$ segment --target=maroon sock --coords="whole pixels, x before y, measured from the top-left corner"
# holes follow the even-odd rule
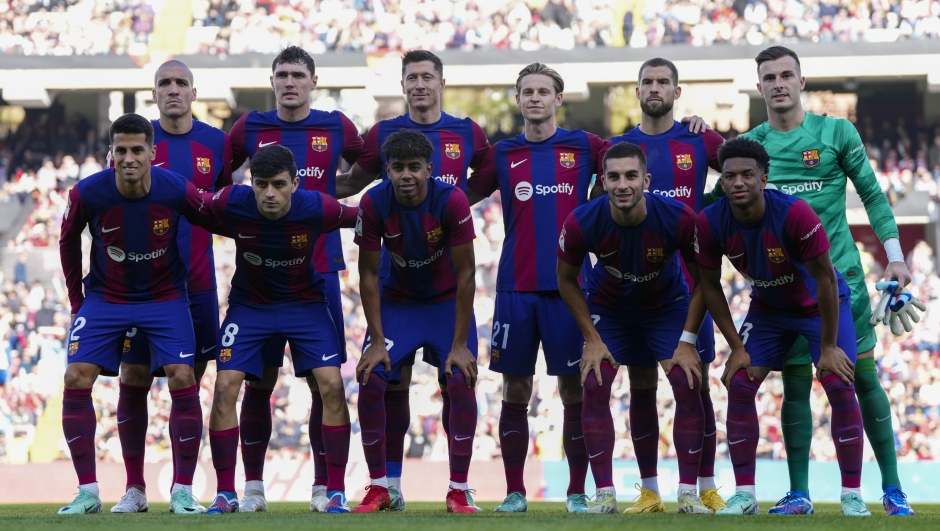
[[[836,374],[829,373],[821,380],[832,408],[831,419],[831,436],[836,449],[842,480],[842,486],[848,488],[859,488],[860,484],[864,442],[863,435],[863,423],[853,384],[845,384]]]
[[[386,390],[384,399],[386,420],[385,425],[386,447],[385,451],[387,468],[390,476],[399,477],[404,454],[404,440],[410,425],[410,417],[409,390]],[[397,476],[392,472],[398,472]]]
[[[499,438],[507,484],[507,494],[518,492],[525,495],[526,491],[524,483],[524,468],[529,442],[529,433],[527,413],[529,405],[521,404],[512,404],[503,400],[499,421]]]
[[[746,371],[740,370],[733,375],[728,395],[727,430],[729,450],[737,486],[748,485],[755,485],[756,451],[759,440],[759,426],[755,400],[760,384],[759,380],[753,381],[748,378]]]
[[[326,454],[325,459],[328,472],[327,483],[327,491],[345,491],[345,474],[348,457],[350,441],[350,424],[338,426],[322,426],[323,441]]]
[[[692,485],[696,485],[704,444],[704,414],[698,380],[693,377],[694,386],[691,390],[688,385],[688,379],[681,367],[675,365],[667,376],[672,387],[676,409],[673,430],[673,436],[679,471],[679,483]]]
[[[589,458],[593,477],[597,488],[613,487],[612,464],[615,439],[614,425],[610,409],[610,398],[612,385],[617,372],[605,361],[601,366],[602,385],[598,385],[595,372],[591,372],[586,379],[584,385],[582,409],[580,413],[583,429],[583,448]],[[565,405],[566,425],[569,408]],[[565,433],[565,444],[568,444],[569,435]],[[569,487],[568,496],[573,493]]]
[[[215,431],[210,429],[209,436],[213,463],[217,476],[217,492],[235,492],[235,473],[239,435],[239,426],[230,429]]]
[[[446,434],[449,436],[450,432],[449,428],[450,412],[450,397],[447,388],[446,384],[441,387],[442,403],[442,409],[441,420],[442,426]]]
[[[80,485],[96,482],[95,432],[97,425],[97,420],[91,396],[92,389],[72,389],[64,388],[62,425],[65,437],[70,451],[71,457]]]
[[[133,386],[121,383],[117,409],[117,429],[121,445],[126,474],[126,489],[133,487],[146,491],[146,485],[144,474],[144,459],[147,429],[149,425],[148,406],[149,387]]]
[[[203,417],[197,384],[183,389],[171,390],[171,409],[169,421],[172,434],[172,448],[175,471],[174,482],[183,485],[192,485],[193,477],[197,465],[198,455],[203,433]]]
[[[659,439],[659,413],[656,406],[657,389],[631,389],[628,416],[634,449],[641,478],[649,478],[658,476],[657,468]]]
[[[263,480],[263,472],[266,453],[272,432],[271,394],[273,390],[254,387],[246,385],[239,420],[243,463],[245,469],[246,481]]]
[[[468,473],[473,450],[474,437],[477,425],[478,409],[474,389],[468,388],[464,373],[454,372],[453,376],[448,379],[447,387],[451,405],[449,409],[449,427],[450,481],[465,484],[468,480]]]
[[[710,390],[707,385],[701,389],[701,396],[705,420],[704,429],[703,448],[701,452],[701,457],[698,475],[700,477],[714,477],[714,466],[716,454],[717,440],[717,432],[714,407],[710,395]]]
[[[360,382],[358,402],[358,410],[364,456],[369,470],[370,478],[375,479],[385,477],[387,473],[386,468],[385,451],[386,439],[385,435],[386,423],[385,398],[386,381],[373,375],[368,383],[364,385]]]
[[[312,392],[312,403],[310,415],[308,423],[308,435],[311,447],[311,455],[314,466],[314,486],[320,485],[325,486],[327,483],[327,471],[322,431],[323,404],[320,392]]]

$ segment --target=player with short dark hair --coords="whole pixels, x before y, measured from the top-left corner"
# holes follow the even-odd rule
[[[727,434],[737,491],[717,515],[744,515],[760,513],[755,494],[755,465],[760,430],[755,402],[759,386],[773,368],[781,366],[794,342],[801,336],[806,339],[820,380],[832,408],[831,429],[842,478],[841,512],[847,516],[870,516],[860,491],[863,444],[862,420],[853,385],[856,346],[849,286],[830,261],[830,244],[821,220],[805,201],[776,190],[765,190],[771,159],[759,142],[740,137],[725,144],[718,154],[723,171],[719,183],[727,196],[698,215],[695,243],[699,268],[699,283],[709,311],[731,348],[722,379],[728,390]],[[724,254],[752,286],[751,304],[738,333],[720,284],[721,261]]]
[[[202,223],[213,232],[234,239],[236,247],[236,269],[233,277],[227,314],[221,328],[220,347],[210,423],[210,444],[218,481],[218,492],[208,513],[231,513],[239,510],[234,481],[239,435],[239,420],[235,413],[235,405],[243,380],[262,380],[266,368],[279,364],[284,353],[265,348],[271,337],[282,338],[290,344],[295,376],[316,378],[324,405],[321,425],[328,473],[328,504],[324,512],[347,512],[344,483],[350,436],[350,422],[341,373],[341,349],[325,294],[325,282],[311,264],[316,254],[315,243],[322,234],[344,227],[354,227],[356,211],[319,192],[299,189],[300,181],[292,152],[285,146],[270,146],[255,152],[251,162],[251,186],[229,186],[213,195],[204,194],[207,221]],[[243,447],[263,446],[268,440],[242,438]]]
[[[704,416],[701,392],[701,363],[694,338],[705,312],[699,288],[690,296],[680,258],[695,276],[694,247],[695,212],[680,201],[645,192],[650,180],[644,151],[635,144],[623,142],[612,146],[604,155],[602,181],[608,195],[578,207],[567,217],[558,242],[557,272],[559,291],[585,338],[580,366],[584,395],[582,419],[585,441],[597,490],[592,513],[617,513],[617,502],[612,469],[615,435],[610,406],[611,388],[619,365],[650,367],[661,365],[672,387],[676,406],[673,432],[679,467],[678,512],[693,514],[712,514],[701,502],[695,490],[704,440]],[[585,279],[586,296],[579,283],[578,274],[589,252],[599,258]]]
[[[275,95],[277,109],[265,112],[252,111],[239,118],[230,131],[234,168],[238,167],[264,147],[277,144],[290,148],[298,167],[299,189],[314,190],[336,198],[336,177],[341,157],[350,164],[355,162],[362,148],[362,141],[354,124],[339,111],[328,112],[310,109],[310,95],[317,85],[314,60],[302,47],[290,46],[282,51],[273,61],[270,82]],[[275,337],[268,346],[270,352],[266,359],[272,361],[281,353],[279,361],[267,369],[261,382],[249,382],[246,389],[247,397],[241,404],[242,452],[247,477],[246,492],[239,509],[243,512],[261,511],[267,508],[262,480],[265,455],[272,428],[270,397],[277,380],[277,369],[282,363],[285,342]],[[312,264],[325,282],[325,294],[336,329],[342,360],[346,358],[344,324],[339,272],[345,269],[340,233],[325,233],[316,241]],[[311,510],[322,511],[326,503],[327,465],[320,431],[323,403],[315,378],[307,378],[313,401],[309,435],[314,463],[315,481],[312,489]],[[246,440],[264,442],[249,446],[244,445]]]
[[[386,420],[385,395],[388,382],[400,381],[402,364],[413,361],[415,350],[423,348],[426,360],[436,366],[449,396],[448,445],[450,460],[450,487],[445,499],[448,512],[479,513],[470,495],[467,476],[478,414],[475,394],[477,338],[473,308],[475,265],[473,249],[474,227],[466,195],[457,187],[429,178],[433,171],[431,142],[416,129],[402,129],[388,136],[382,147],[388,180],[369,190],[361,200],[355,238],[360,247],[359,269],[362,304],[369,330],[357,369],[360,385],[358,405],[363,448],[371,479],[366,496],[353,512],[373,512],[390,509],[391,503],[386,467]],[[379,277],[380,253],[383,242],[392,260],[388,276]],[[439,325],[416,326],[433,322]]]
[[[564,408],[563,440],[570,476],[566,506],[569,512],[586,512],[588,508],[584,485],[588,464],[581,424],[582,390],[578,368],[582,338],[559,293],[555,269],[557,238],[565,219],[578,206],[587,202],[589,186],[606,142],[591,133],[560,128],[555,125],[555,110],[562,104],[564,83],[559,73],[544,64],[534,63],[522,69],[516,81],[516,100],[525,121],[525,133],[498,143],[489,150],[481,166],[468,181],[468,188],[482,198],[500,190],[506,235],[499,264],[496,304],[494,315],[490,369],[503,374],[503,400],[499,423],[500,441],[507,481],[507,497],[496,510],[500,512],[523,512],[527,510],[523,477],[526,454],[529,446],[528,409],[540,342],[545,353],[548,375],[558,376],[558,389]]]
[[[196,94],[192,72],[183,62],[172,60],[160,65],[155,74],[152,95],[160,112],[160,118],[153,121],[155,157],[151,166],[173,171],[187,177],[201,193],[216,190],[231,184],[231,154],[227,135],[222,131],[193,118],[192,107]],[[122,347],[120,394],[117,407],[117,426],[127,478],[126,493],[112,509],[112,513],[142,512],[148,509],[144,474],[145,439],[150,422],[148,411],[148,398],[154,375],[162,376],[162,369],[151,360],[149,340],[144,332],[132,328],[128,333]],[[180,219],[177,246],[189,273],[187,284],[196,342],[194,361],[195,380],[201,381],[209,360],[216,360],[219,316],[211,233]]]
[[[79,480],[79,494],[71,504],[59,510],[59,514],[88,514],[102,511],[97,482],[95,436],[97,421],[90,393],[98,375],[117,376],[121,360],[121,344],[127,331],[133,328],[148,335],[153,366],[165,371],[172,401],[169,421],[174,464],[170,511],[181,515],[206,511],[191,494],[204,420],[193,370],[195,346],[187,289],[187,269],[179,253],[180,214],[193,215],[202,203],[193,184],[177,173],[150,166],[155,155],[153,126],[147,119],[135,114],[125,114],[112,123],[109,133],[114,166],[80,181],[69,193],[68,204],[63,216],[59,251],[71,303],[72,323],[68,341],[69,364],[66,370],[62,418],[63,430]],[[92,241],[89,274],[82,280],[82,233],[88,225]]]

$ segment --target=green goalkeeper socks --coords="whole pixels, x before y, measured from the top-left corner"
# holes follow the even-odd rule
[[[809,400],[813,382],[813,371],[811,365],[785,365],[782,372],[784,395],[781,411],[781,420],[783,437],[786,450],[791,491],[809,492],[809,458],[813,429],[813,420]]]
[[[898,475],[897,458],[890,406],[886,393],[880,383],[873,357],[857,360],[855,371],[855,387],[866,433],[874,453],[882,475],[882,487],[892,485],[900,487],[901,483]]]

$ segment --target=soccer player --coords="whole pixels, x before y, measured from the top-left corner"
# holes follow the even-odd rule
[[[844,276],[852,291],[852,306],[858,354],[855,377],[855,386],[867,435],[881,470],[884,493],[883,504],[888,515],[913,515],[901,489],[889,402],[879,379],[874,361],[875,332],[870,322],[871,306],[858,251],[848,226],[845,209],[847,180],[851,180],[864,205],[873,229],[883,243],[889,262],[885,271],[885,279],[897,279],[899,292],[912,278],[904,262],[893,213],[877,181],[855,127],[848,120],[809,114],[803,110],[800,95],[805,85],[797,54],[785,47],[775,46],[763,50],[756,58],[759,77],[758,90],[765,99],[769,120],[742,136],[761,142],[773,161],[768,180],[782,191],[804,199],[820,217],[833,247],[834,265]],[[790,492],[769,512],[780,514],[806,514],[814,511],[809,495],[809,455],[813,426],[809,400],[812,383],[809,348],[801,339],[791,350],[783,367],[784,400],[782,407],[782,426],[790,477]]]
[[[160,119],[152,122],[154,130],[155,157],[151,164],[155,167],[171,170],[184,176],[202,192],[217,190],[231,183],[231,155],[227,135],[222,131],[193,118],[191,107],[196,95],[192,72],[184,63],[171,59],[156,70],[152,94],[160,113]],[[121,381],[117,412],[118,420],[117,426],[127,478],[126,493],[112,509],[112,513],[142,512],[148,510],[144,472],[145,439],[150,420],[147,409],[149,392],[153,382],[152,369],[158,375],[163,375],[159,367],[152,367],[149,341],[144,332],[132,328],[121,347],[123,354],[120,370]],[[189,273],[187,283],[196,344],[194,359],[195,381],[200,382],[209,361],[216,359],[219,312],[211,234],[181,218],[178,229],[177,246]]]
[[[330,196],[316,191],[300,190],[300,178],[291,150],[284,146],[270,146],[256,152],[251,161],[251,186],[230,186],[212,195],[204,194],[209,221],[204,225],[214,232],[234,239],[236,246],[236,269],[233,277],[227,314],[222,324],[215,390],[210,418],[210,444],[218,481],[218,493],[208,511],[213,514],[239,511],[234,481],[240,424],[235,413],[235,403],[244,380],[261,380],[266,368],[280,362],[283,353],[264,348],[272,337],[282,338],[289,343],[296,377],[315,377],[323,400],[322,429],[328,475],[328,502],[324,512],[348,512],[344,484],[350,437],[350,422],[341,373],[341,348],[325,294],[325,282],[310,264],[318,253],[315,244],[323,233],[355,225],[355,210],[340,204]],[[267,440],[242,439],[243,448],[266,445]]]
[[[402,59],[402,89],[408,104],[409,112],[399,117],[381,121],[371,128],[366,136],[362,152],[350,172],[337,179],[337,198],[343,198],[356,194],[380,176],[383,181],[388,179],[387,161],[380,148],[389,136],[404,128],[414,129],[424,134],[434,147],[430,160],[433,165],[432,178],[456,186],[465,192],[468,169],[477,169],[490,146],[484,131],[469,118],[461,119],[442,112],[441,105],[445,83],[443,76],[443,62],[430,51],[414,50],[405,53]],[[391,510],[404,510],[405,503],[401,488],[401,478],[404,449],[404,440],[410,426],[409,390],[412,371],[409,358],[401,368],[400,383],[389,383],[385,393],[386,421],[386,464],[391,500]],[[449,399],[446,382],[441,381],[441,390],[444,407],[441,417],[445,432],[449,431]],[[389,262],[387,252],[383,250],[379,276],[388,276]]]
[[[361,200],[355,238],[360,247],[359,269],[362,304],[369,331],[357,371],[360,384],[358,407],[364,453],[371,479],[365,498],[352,512],[373,512],[390,509],[391,501],[386,469],[386,424],[385,395],[388,382],[401,381],[401,365],[420,347],[439,369],[450,397],[448,443],[450,458],[450,487],[446,496],[447,512],[480,513],[470,495],[467,479],[478,412],[475,394],[477,338],[473,308],[475,264],[472,242],[475,236],[468,200],[459,188],[429,177],[434,173],[432,143],[416,129],[400,129],[386,138],[382,146],[388,180],[368,191]],[[388,276],[379,280],[380,252],[383,242],[393,261]]]
[[[302,49],[293,45],[283,50],[273,61],[271,83],[277,106],[276,110],[265,112],[252,111],[241,117],[230,130],[234,169],[265,146],[279,144],[291,150],[298,165],[299,189],[314,190],[335,197],[337,168],[341,157],[351,164],[355,162],[362,148],[362,141],[354,124],[339,111],[327,112],[310,109],[310,93],[316,88],[315,61]],[[246,493],[240,507],[241,512],[263,511],[267,507],[262,479],[265,455],[272,428],[270,401],[281,360],[268,368],[260,382],[249,382],[241,412],[242,454],[246,472]],[[324,281],[326,298],[336,329],[342,361],[346,359],[344,324],[338,271],[345,269],[340,234],[335,232],[325,234],[315,242],[313,265]],[[321,426],[324,406],[315,378],[307,378],[313,398],[309,434],[315,473],[315,482],[312,489],[311,510],[323,511],[326,503],[327,466]],[[274,361],[278,352],[283,359],[284,341],[279,339],[271,342],[267,348],[272,352],[264,359]],[[245,446],[247,440],[256,444]]]
[[[155,155],[153,126],[147,119],[135,114],[126,114],[113,122],[109,133],[114,166],[84,179],[70,191],[60,236],[60,254],[73,315],[68,347],[69,363],[64,377],[63,429],[79,482],[79,494],[71,504],[59,510],[59,514],[88,514],[102,511],[96,475],[95,433],[97,421],[90,392],[98,375],[117,376],[121,359],[121,345],[127,331],[134,328],[148,336],[153,366],[161,367],[166,374],[172,402],[169,420],[174,469],[170,511],[180,515],[205,512],[192,495],[192,485],[203,428],[203,418],[193,367],[195,344],[187,294],[187,270],[179,250],[180,214],[193,212],[199,208],[198,191],[183,176],[158,167],[150,168]],[[89,226],[92,239],[89,274],[82,280],[82,233]]]
[[[612,471],[615,436],[610,404],[611,387],[620,363],[632,367],[662,366],[673,388],[676,405],[674,436],[679,463],[679,513],[710,514],[697,495],[696,485],[704,439],[705,420],[700,389],[702,364],[693,343],[704,316],[704,306],[698,289],[690,298],[679,254],[689,270],[695,271],[694,248],[695,211],[678,201],[644,191],[650,184],[643,149],[625,141],[612,146],[604,155],[602,181],[608,195],[576,208],[567,218],[558,241],[557,273],[559,292],[585,338],[580,366],[584,396],[582,414],[583,433],[597,490],[591,513],[617,513],[617,504]],[[589,251],[599,257],[586,279],[587,299],[577,278]]]
[[[579,365],[582,338],[558,291],[554,254],[562,224],[572,210],[587,201],[590,182],[597,169],[597,159],[606,142],[594,135],[580,130],[566,130],[555,125],[555,112],[563,100],[564,81],[556,71],[541,63],[532,63],[520,71],[516,84],[516,100],[525,121],[525,132],[513,138],[501,141],[488,151],[483,163],[468,181],[468,196],[471,203],[500,190],[506,235],[498,269],[496,306],[494,314],[490,369],[503,374],[503,399],[499,422],[500,442],[507,481],[507,496],[496,512],[523,512],[527,510],[523,472],[529,441],[527,414],[540,341],[546,358],[548,375],[558,376],[559,394],[564,405],[563,444],[569,467],[570,477],[566,507],[569,512],[586,512],[588,508],[584,485],[588,465],[581,420],[582,398]]]
[[[609,139],[611,145],[628,142],[639,145],[646,155],[650,175],[649,192],[676,199],[698,212],[706,205],[705,183],[709,167],[718,171],[717,152],[724,139],[713,130],[705,129],[701,134],[690,132],[689,126],[674,119],[674,103],[681,95],[682,89],[678,83],[678,70],[672,62],[663,58],[653,58],[644,62],[640,69],[636,93],[642,112],[640,125],[622,135]],[[658,371],[655,366],[632,366],[628,367],[630,386],[630,405],[629,410],[631,434],[641,477],[640,497],[635,505],[627,509],[625,513],[663,512],[664,506],[659,492],[656,467],[659,450],[659,414],[656,403]],[[698,476],[698,486],[701,502],[713,512],[725,506],[714,482],[714,465],[716,452],[717,432],[714,409],[709,390],[708,369],[715,357],[714,324],[707,312],[694,345],[701,359],[702,384],[701,396],[705,414],[705,436]],[[686,269],[685,278],[690,290],[694,287],[694,279]]]
[[[736,482],[736,492],[717,515],[760,514],[755,494],[756,447],[760,439],[755,399],[761,383],[773,368],[780,366],[798,336],[806,338],[817,373],[832,408],[831,430],[842,478],[841,509],[845,516],[870,516],[860,491],[863,439],[862,419],[853,386],[856,347],[849,286],[831,262],[829,241],[820,219],[805,201],[775,190],[765,190],[771,159],[759,142],[739,137],[725,144],[718,154],[723,171],[719,182],[727,197],[701,211],[696,224],[696,243],[699,280],[706,305],[731,348],[722,379],[729,392],[727,420],[728,444]],[[732,264],[752,286],[750,309],[738,334],[719,282],[722,255],[727,255]]]

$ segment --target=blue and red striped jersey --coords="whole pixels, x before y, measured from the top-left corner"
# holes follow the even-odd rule
[[[576,207],[587,202],[590,183],[599,166],[599,155],[606,144],[602,139],[586,131],[558,128],[553,136],[543,141],[533,142],[526,140],[524,133],[512,138],[500,141],[489,150],[481,166],[468,181],[468,188],[485,197],[500,190],[505,230],[505,236],[497,277],[497,291],[546,291],[558,289],[555,267],[557,240],[565,220]]]
[[[101,298],[106,302],[119,304],[157,302],[187,298],[187,271],[178,251],[178,233],[181,215],[196,213],[203,201],[194,185],[177,173],[157,167],[151,169],[151,188],[147,195],[138,199],[126,199],[117,189],[115,171],[109,168],[84,179],[71,189],[62,223],[60,241],[60,256],[73,314],[77,312],[85,298]],[[87,225],[91,231],[90,272],[82,279],[81,235]]]
[[[394,265],[387,276],[382,279],[382,298],[402,302],[437,302],[456,298],[457,280],[451,257],[451,248],[471,242],[475,237],[473,222],[466,194],[452,185],[429,178],[427,196],[422,203],[414,207],[403,206],[396,200],[391,181],[387,180],[369,190],[360,201],[355,240],[364,250],[379,251],[383,242]]]
[[[357,159],[362,149],[363,143],[354,124],[339,111],[326,112],[312,109],[307,118],[294,122],[287,122],[278,118],[276,110],[264,112],[252,111],[242,116],[233,126],[229,134],[232,147],[233,168],[238,168],[261,148],[273,144],[279,144],[289,148],[294,155],[300,179],[299,189],[319,192],[336,197],[336,179],[340,156],[352,165]],[[340,234],[335,232],[324,234],[323,238],[316,241],[313,262],[318,273],[331,272],[345,269]]]
[[[406,128],[418,130],[428,138],[435,148],[430,161],[433,165],[432,178],[458,187],[465,192],[468,169],[478,168],[490,146],[487,138],[481,127],[469,118],[460,119],[442,112],[440,120],[432,124],[419,124],[413,121],[408,113],[398,117],[381,121],[374,125],[366,135],[363,150],[357,162],[361,168],[370,173],[380,174],[383,181],[388,179],[386,168],[387,160],[381,152],[381,147],[389,135]]]
[[[611,206],[607,197],[600,197],[575,209],[567,218],[558,241],[557,256],[570,265],[580,267],[588,253],[593,253],[599,258],[582,283],[589,291],[588,302],[611,308],[627,308],[639,310],[655,310],[688,297],[689,290],[685,280],[681,263],[695,260],[694,237],[696,214],[687,205],[675,200],[645,193],[647,216],[639,225],[624,227],[615,222],[611,214]]]
[[[341,204],[330,196],[315,191],[297,190],[291,197],[291,205],[287,215],[277,220],[270,220],[259,212],[255,196],[251,186],[234,185],[225,188],[213,195],[203,194],[205,209],[197,223],[218,234],[234,239],[236,246],[236,268],[229,297],[229,304],[267,304],[292,301],[315,301],[324,299],[324,280],[310,263],[316,254],[315,245],[321,235],[343,227],[354,227],[356,216],[355,209]]]
[[[764,190],[765,214],[760,222],[748,226],[738,222],[732,214],[729,200],[725,197],[702,211],[698,216],[696,232],[697,262],[703,268],[720,269],[722,255],[727,255],[732,264],[752,286],[751,310],[763,313],[784,313],[800,316],[819,316],[816,281],[804,263],[817,257],[830,248],[830,242],[818,216],[804,200],[775,190]],[[842,275],[837,272],[840,285],[844,286]]]

